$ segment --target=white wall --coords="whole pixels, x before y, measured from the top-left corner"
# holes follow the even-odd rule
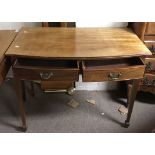
[[[6,29],[4,30],[17,30],[18,31],[21,27],[25,26],[25,27],[29,26],[33,26],[33,27],[37,26],[41,26],[41,23],[39,22],[0,22],[0,29],[2,30]]]
[[[82,22],[77,22],[76,25],[78,27],[126,27],[128,23],[126,22],[104,22],[104,19],[103,21],[97,22],[84,22],[86,23]]]
[[[80,78],[79,82],[76,82],[76,86],[77,90],[112,90],[116,88],[116,83],[114,82],[95,82],[91,83],[87,82],[83,83],[82,80],[81,75]],[[81,22],[76,22],[76,26],[79,27],[126,27],[127,25],[127,23],[125,22],[107,22],[101,21],[96,23],[90,22],[85,22],[87,23]],[[41,26],[41,23],[31,22],[12,22],[14,23],[9,22],[5,23],[6,22],[2,23],[1,21],[0,25],[0,29],[13,29],[18,30],[23,26]]]

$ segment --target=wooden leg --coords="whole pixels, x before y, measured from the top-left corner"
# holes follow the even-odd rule
[[[133,108],[134,104],[134,101],[136,97],[139,85],[140,81],[140,79],[136,80],[138,79],[134,80],[133,79],[133,83],[131,88],[130,89],[130,94],[129,92],[130,97],[128,97],[128,113],[127,118],[125,122],[125,127],[129,127],[130,123],[130,120]]]
[[[19,100],[18,104],[19,102],[19,109],[21,117],[22,123],[22,125],[21,130],[25,132],[27,130],[26,121],[26,117],[24,105],[23,96],[23,85],[21,80],[19,79],[15,79],[15,84],[17,96]]]
[[[129,84],[127,86],[127,107],[130,103],[131,91],[132,86],[133,85]]]

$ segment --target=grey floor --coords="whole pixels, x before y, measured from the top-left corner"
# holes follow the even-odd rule
[[[76,91],[74,95],[70,96],[64,93],[43,93],[36,84],[35,89],[36,95],[33,99],[28,92],[27,95],[27,101],[25,102],[27,117],[28,128],[27,132],[34,133],[42,132],[50,133],[48,132],[57,133],[89,133],[120,132],[151,132],[155,127],[155,96],[147,93],[138,93],[137,100],[136,100],[131,120],[131,124],[129,128],[125,128],[121,126],[125,119],[127,115],[122,115],[118,112],[118,108],[121,104],[125,104],[126,100],[124,90],[120,89],[115,91],[110,92],[98,91]],[[20,118],[18,112],[17,100],[12,81],[11,80],[5,82],[0,89],[0,132],[4,133],[8,133],[19,132],[17,127],[20,125]],[[73,99],[79,102],[80,106],[74,109],[68,106],[67,103],[72,99]],[[86,99],[92,99],[96,100],[96,105],[92,105],[86,102]],[[124,93],[117,93],[121,91]],[[104,113],[104,115],[101,114]]]

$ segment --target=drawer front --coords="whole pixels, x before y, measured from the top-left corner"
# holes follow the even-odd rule
[[[155,86],[155,75],[151,74],[145,74],[144,78],[141,80],[141,85],[148,86]]]
[[[13,72],[15,77],[18,78],[27,80],[31,80],[48,81],[78,81],[79,75],[79,62],[75,61],[65,60],[51,60],[41,59],[23,58],[18,58],[15,63],[13,67]]]
[[[143,78],[145,67],[143,63],[141,61],[139,65],[135,65],[134,63],[133,67],[130,60],[125,61],[120,60],[120,63],[117,59],[116,61],[114,60],[107,62],[109,61],[100,61],[102,62],[96,61],[96,62],[91,64],[91,62],[83,62],[83,81],[86,82],[91,82],[110,81],[116,81],[134,79],[138,79]]]
[[[6,58],[4,58],[0,63],[0,84],[3,82],[11,66],[11,64],[10,59]]]
[[[123,68],[112,70],[114,69],[102,70],[83,70],[83,81],[86,82],[92,82],[90,81],[94,82],[107,81],[118,81],[123,80],[136,79],[143,78],[144,71],[144,67],[141,67],[137,68],[129,68],[123,69]]]
[[[19,68],[13,67],[13,72],[15,77],[17,78],[29,80],[33,80],[46,81],[78,81],[79,75],[79,70],[77,69],[49,69],[27,68]]]
[[[145,58],[146,70],[145,71],[149,73],[149,72],[154,71],[155,71],[155,58]]]

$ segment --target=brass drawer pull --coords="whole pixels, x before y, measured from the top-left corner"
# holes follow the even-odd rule
[[[53,75],[52,71],[51,73],[45,73],[41,72],[40,75],[41,79],[46,80],[50,79]]]
[[[147,62],[149,63],[146,63],[146,70],[149,71],[153,70],[151,62]]]
[[[110,78],[108,79],[115,81],[113,80],[118,80],[122,74],[123,73],[120,73],[110,72],[108,77]]]

